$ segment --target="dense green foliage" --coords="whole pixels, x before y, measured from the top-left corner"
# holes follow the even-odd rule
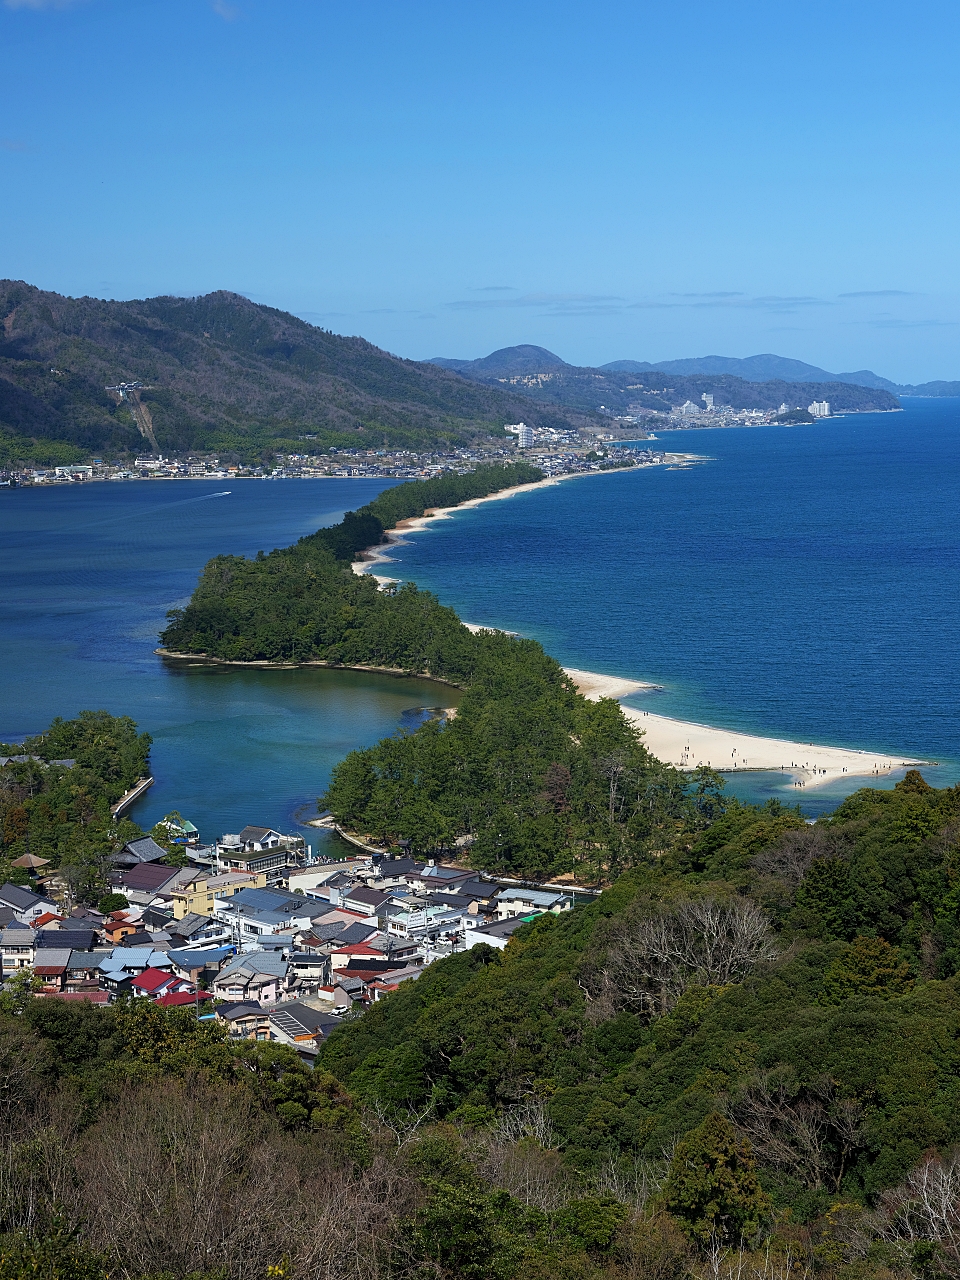
[[[651,850],[591,904],[523,926],[503,953],[481,945],[443,960],[331,1035],[313,1072],[287,1046],[227,1041],[215,1024],[139,1001],[103,1010],[31,997],[23,984],[0,997],[0,1127],[6,1144],[0,1190],[0,1276],[204,1275],[203,1280],[266,1274],[376,1280],[535,1280],[717,1277],[723,1249],[732,1249],[729,1277],[819,1274],[826,1280],[955,1277],[960,1269],[960,1184],[944,1183],[960,1133],[959,789],[934,790],[913,772],[892,791],[863,789],[811,826],[787,810],[728,802],[710,778]],[[772,944],[720,984],[694,970],[660,1005],[637,1006],[625,965],[640,963],[692,905],[700,920],[761,922]],[[668,965],[648,971],[664,984],[686,962],[679,933],[667,938]],[[943,1186],[943,1221],[918,1198],[918,1186]],[[715,929],[714,949],[738,944]]]
[[[443,848],[464,837],[478,866],[545,874],[579,869],[590,876],[621,868],[668,842],[678,821],[703,821],[715,784],[705,772],[691,790],[683,776],[651,758],[615,702],[590,703],[577,693],[560,666],[535,642],[493,632],[471,633],[451,611],[412,584],[382,592],[371,577],[354,575],[336,556],[348,558],[376,531],[437,504],[449,504],[539,478],[537,470],[520,464],[394,487],[335,527],[301,539],[295,546],[255,558],[218,557],[206,567],[189,605],[172,613],[161,641],[172,653],[201,653],[228,660],[314,661],[385,668],[430,675],[463,687],[455,714],[351,755],[338,766],[324,801],[342,823],[389,843],[405,837],[422,850]]]
[[[322,529],[300,541],[302,545],[327,547],[338,560],[354,560],[363,551],[382,542],[385,531],[396,526],[401,520],[423,516],[427,510],[455,506],[472,499],[486,496],[517,485],[534,483],[544,477],[540,470],[525,463],[509,465],[484,465],[464,474],[445,474],[429,480],[408,482],[385,490],[375,499],[355,512],[347,512],[341,522],[334,526]]]
[[[125,302],[67,298],[12,280],[0,282],[0,460],[75,461],[64,450],[137,451],[147,447],[129,406],[105,390],[121,381],[142,381],[142,397],[162,450],[204,448],[256,462],[280,451],[302,451],[304,434],[311,436],[311,449],[385,446],[427,448],[503,436],[502,426],[524,414],[529,422],[567,427],[584,419],[567,411],[536,407],[508,389],[483,387],[436,367],[393,357],[360,338],[338,336],[283,312],[224,291],[197,298],[166,297]]]
[[[782,815],[733,803],[701,834],[683,832],[665,854],[629,871],[596,902],[564,917],[540,917],[516,935],[504,953],[480,946],[440,963],[329,1039],[321,1061],[356,1094],[396,1109],[430,1107],[437,1116],[472,1124],[487,1122],[525,1097],[537,1096],[568,1167],[578,1170],[653,1168],[682,1134],[665,1194],[667,1206],[699,1237],[719,1229],[720,1218],[741,1215],[740,1229],[788,1209],[795,1220],[816,1222],[838,1198],[863,1205],[902,1180],[930,1149],[960,1144],[960,954],[957,950],[957,894],[960,889],[960,789],[932,790],[914,773],[892,791],[861,790],[816,825],[782,824]],[[673,903],[729,901],[766,908],[780,951],[738,982],[691,986],[660,1015],[633,1011],[621,959]],[[701,1209],[722,1193],[729,1202],[710,1227]],[[762,1191],[751,1180],[755,1161]]]
[[[131,820],[113,818],[109,809],[147,770],[150,735],[137,733],[137,725],[128,717],[114,717],[103,711],[84,711],[75,720],[56,719],[46,733],[29,739],[21,747],[0,748],[1,754],[24,754],[37,758],[8,764],[0,770],[0,876],[26,884],[29,875],[9,864],[26,853],[49,860],[48,873],[58,868],[77,900],[94,904],[104,895],[110,854],[143,832]]]

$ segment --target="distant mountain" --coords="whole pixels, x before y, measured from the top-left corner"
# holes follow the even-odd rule
[[[936,397],[960,397],[960,381],[933,381],[924,384],[914,385],[906,385],[899,388],[900,394],[909,396]]]
[[[467,379],[431,364],[400,359],[357,337],[340,337],[294,316],[225,291],[194,298],[165,297],[125,302],[66,297],[14,281],[0,281],[0,460],[75,460],[79,451],[134,451],[154,448],[143,433],[145,422],[162,450],[209,449],[246,456],[267,456],[306,435],[316,438],[315,447],[373,445],[432,447],[501,435],[501,426],[522,416],[533,425],[581,425],[588,419],[563,407],[535,407],[516,389]],[[141,382],[144,388],[124,401],[106,389],[122,382]]]
[[[836,411],[897,408],[899,402],[888,389],[848,382],[800,362],[773,356],[751,358],[754,363],[718,357],[668,363],[670,367],[622,360],[598,369],[571,366],[543,347],[525,345],[501,349],[486,357],[470,361],[433,360],[485,385],[506,387],[538,401],[583,412],[601,409],[616,413],[628,413],[637,407],[665,411],[689,399],[700,406],[702,394],[713,394],[717,402],[740,408],[775,409],[783,402],[804,407],[813,400],[829,400]],[[713,361],[737,366],[746,364],[758,372],[761,361],[781,362],[794,371],[807,368],[822,377],[806,380],[776,376],[768,378],[736,376],[725,369],[701,370],[698,366]],[[681,365],[692,368],[688,374],[673,367]]]
[[[898,385],[867,370],[848,373],[833,373],[801,361],[770,354],[763,354],[741,359],[716,355],[651,363],[622,360],[600,366],[605,370],[640,372],[651,369],[688,376],[704,374],[728,374],[754,383],[776,380],[791,382],[841,382],[897,393]]]
[[[496,378],[533,373],[560,367],[571,368],[562,359],[544,348],[532,345],[518,345],[497,350],[486,357],[473,360],[459,360],[437,357],[427,362],[452,370],[472,378]]]

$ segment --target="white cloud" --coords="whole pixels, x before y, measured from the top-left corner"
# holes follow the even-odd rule
[[[75,4],[84,2],[84,0],[3,0],[4,5],[9,9],[50,10],[61,10],[71,7]]]

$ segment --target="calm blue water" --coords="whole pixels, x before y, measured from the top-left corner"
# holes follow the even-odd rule
[[[533,635],[564,664],[663,684],[663,692],[629,700],[663,714],[772,736],[911,755],[942,762],[926,775],[941,786],[960,778],[960,401],[911,399],[903,413],[854,415],[809,426],[663,433],[660,448],[711,455],[712,461],[690,470],[651,469],[586,478],[464,511],[415,536],[397,551],[394,572],[432,589],[467,620]],[[797,792],[767,775],[740,776],[729,788],[752,799],[779,793],[795,804]],[[830,807],[857,782],[803,793],[809,813]]]
[[[0,492],[0,601],[0,740],[15,740],[43,729],[56,714],[69,718],[85,707],[130,715],[155,738],[151,764],[157,784],[130,814],[145,827],[177,807],[209,838],[251,822],[292,830],[299,807],[313,803],[326,784],[331,767],[351,749],[392,732],[407,711],[438,702],[438,687],[424,682],[320,670],[267,671],[168,664],[153,653],[167,609],[186,601],[206,560],[217,553],[251,554],[290,542],[375,497],[387,484],[361,480],[286,481],[209,481],[106,483]],[[314,849],[325,837],[312,830]]]
[[[960,777],[960,711],[957,694],[960,624],[960,401],[911,400],[904,414],[854,416],[806,427],[668,433],[663,447],[711,455],[712,461],[686,472],[655,469],[585,478],[461,512],[398,548],[396,572],[431,588],[469,620],[532,634],[567,665],[653,680],[665,689],[631,701],[666,714],[775,736],[909,754],[944,762],[926,775],[941,786]],[[434,684],[357,673],[170,666],[152,653],[167,609],[185,601],[208,557],[282,546],[374,497],[383,481],[161,482],[0,491],[0,739],[13,740],[88,706],[131,715],[154,736],[153,769],[158,783],[132,815],[145,826],[176,806],[210,837],[254,821],[292,830],[297,812],[322,792],[333,764],[351,749],[390,733],[406,716],[443,698]],[[750,799],[778,793],[779,777],[741,775],[729,786]],[[833,806],[844,790],[839,786],[803,795],[809,813]]]

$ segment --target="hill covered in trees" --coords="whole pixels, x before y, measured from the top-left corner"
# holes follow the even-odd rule
[[[503,953],[482,945],[440,961],[331,1033],[313,1071],[286,1045],[227,1038],[217,1024],[136,999],[103,1009],[31,996],[26,972],[8,983],[0,999],[0,1275],[5,1280],[107,1280],[107,1276],[209,1280],[426,1280],[954,1280],[960,1273],[960,1067],[959,790],[934,790],[912,772],[892,792],[864,788],[810,827],[795,812],[744,805],[715,793],[710,809],[678,816],[666,840],[589,905],[522,925]]]
[[[56,719],[46,732],[19,744],[0,744],[0,756],[13,758],[0,769],[0,879],[27,884],[30,876],[10,863],[28,853],[47,860],[49,872],[58,871],[76,901],[94,905],[106,893],[111,854],[143,832],[130,818],[114,818],[110,808],[139,778],[147,775],[151,738],[128,717],[115,717],[104,711],[84,711],[74,720]]]
[[[141,382],[140,399],[162,450],[211,449],[248,458],[299,447],[304,434],[316,438],[313,448],[404,446],[427,448],[503,436],[501,427],[524,413],[533,424],[570,426],[581,419],[565,410],[535,409],[512,388],[484,387],[429,364],[398,359],[358,337],[342,337],[233,293],[219,292],[196,298],[164,297],[133,301],[69,298],[16,281],[1,281],[0,294],[0,461],[94,451],[150,451],[151,446],[138,427],[133,406],[105,389],[123,382]]]
[[[896,409],[900,405],[895,395],[880,386],[867,387],[837,380],[810,381],[775,377],[759,382],[716,370],[684,372],[622,361],[631,368],[583,368],[569,365],[544,348],[526,345],[503,349],[475,361],[438,359],[434,362],[485,385],[512,389],[542,403],[580,411],[595,410],[600,406],[619,413],[638,407],[666,412],[689,399],[700,406],[703,393],[714,395],[717,404],[726,404],[736,409],[774,410],[782,403],[805,406],[815,400],[829,400],[835,412]],[[686,369],[688,362],[672,362]]]

